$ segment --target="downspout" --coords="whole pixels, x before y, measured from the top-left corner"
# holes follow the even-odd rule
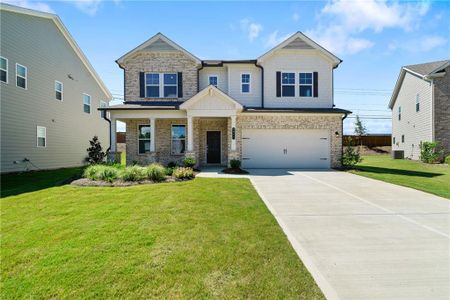
[[[201,65],[201,67],[197,69],[197,94],[200,90],[200,80],[199,76],[200,70],[202,70],[204,68],[204,64],[202,60]]]
[[[106,120],[109,124],[109,146],[107,150],[106,149],[107,154],[111,149],[111,135],[112,131],[111,133],[112,128],[111,124],[111,120],[107,118],[106,110],[104,110],[105,113],[103,117],[105,121]]]
[[[260,65],[257,64],[257,60],[255,63],[255,66],[261,69],[261,108],[264,108],[264,68]]]

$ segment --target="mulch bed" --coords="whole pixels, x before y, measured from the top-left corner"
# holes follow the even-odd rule
[[[148,184],[168,183],[171,182],[179,182],[191,180],[195,178],[195,175],[194,178],[188,179],[179,179],[172,177],[167,177],[165,181],[158,182],[150,181],[152,180],[134,181],[130,181],[116,180],[112,182],[102,181],[96,181],[89,179],[85,178],[81,178],[73,181],[72,180],[71,185],[81,186],[102,187],[123,187],[139,185]]]
[[[221,171],[226,174],[232,174],[241,175],[248,174],[250,173],[242,169],[238,168],[228,168]]]

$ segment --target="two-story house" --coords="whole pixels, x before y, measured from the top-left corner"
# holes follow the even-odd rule
[[[106,148],[109,143],[109,124],[103,117],[104,112],[99,112],[97,108],[107,106],[112,97],[109,91],[57,15],[23,8],[1,3],[0,8],[1,35],[0,50],[0,87],[1,109],[1,172],[23,171],[27,169],[47,169],[77,166],[84,164],[89,141],[96,134]]]
[[[145,164],[156,161],[163,163],[180,160],[186,156],[195,158],[199,166],[216,165],[228,165],[231,159],[240,159],[244,168],[322,168],[339,167],[342,153],[342,122],[349,111],[335,108],[333,101],[333,71],[342,61],[304,35],[298,32],[271,50],[256,59],[246,60],[201,60],[160,33],[119,58],[117,62],[124,71],[125,97],[124,104],[103,109],[111,112],[112,133],[114,133],[117,119],[126,123],[126,149],[127,163],[135,162]],[[112,152],[117,148],[112,134]]]
[[[450,155],[450,60],[446,60],[406,66],[401,68],[400,74],[396,83],[393,94],[390,100],[389,107],[392,111],[392,150],[399,150],[404,152],[404,157],[416,160],[420,159],[420,143],[438,141],[444,150],[444,155]]]

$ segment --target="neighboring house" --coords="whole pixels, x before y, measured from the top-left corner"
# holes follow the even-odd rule
[[[107,106],[112,96],[70,34],[56,15],[4,4],[0,4],[1,24],[0,66],[1,110],[1,172],[22,171],[26,169],[48,169],[82,165],[87,154],[86,150],[89,146],[89,141],[96,134],[105,147],[109,146],[109,123],[103,117],[104,112],[98,112],[97,107]]]
[[[420,159],[420,143],[425,142],[438,141],[444,149],[446,155],[450,154],[450,60],[432,62],[402,67],[388,107],[392,110],[392,150],[403,150],[405,157],[416,160]]]
[[[268,52],[256,59],[246,60],[201,60],[190,53],[163,35],[160,32],[116,61],[124,71],[125,85],[125,104],[102,109],[110,112],[114,133],[117,119],[126,123],[127,163],[135,162],[145,164],[156,161],[166,164],[172,161],[179,161],[186,156],[195,158],[199,166],[216,165],[228,165],[231,159],[240,159],[244,168],[319,168],[340,167],[342,151],[342,122],[349,111],[334,108],[333,97],[333,71],[342,61],[304,35],[298,32]],[[116,149],[113,133],[111,151]]]

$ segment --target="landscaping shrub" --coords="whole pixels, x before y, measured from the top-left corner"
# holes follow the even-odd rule
[[[420,157],[421,161],[425,163],[436,163],[440,161],[442,157],[443,153],[443,151],[440,146],[438,142],[421,142],[420,145],[420,151],[421,149]]]
[[[169,167],[165,169],[165,172],[167,176],[172,176],[173,174],[173,172],[175,168]]]
[[[192,168],[182,167],[178,167],[173,170],[173,176],[178,179],[189,179],[194,177],[193,169]]]
[[[86,178],[93,180],[97,180],[97,174],[99,170],[102,166],[100,165],[90,165],[84,170],[83,177]]]
[[[148,179],[152,180],[157,182],[162,181],[165,179],[166,171],[164,167],[162,165],[154,163],[154,164],[149,165],[146,169],[146,172]]]
[[[237,159],[234,159],[230,160],[230,167],[234,169],[239,169],[241,166],[241,161]]]
[[[91,146],[85,150],[88,152],[88,157],[86,157],[86,161],[90,164],[98,164],[103,162],[106,156],[106,152],[103,152],[101,144],[97,136],[94,136],[92,140],[89,141],[90,145]]]
[[[97,181],[100,180],[111,182],[119,178],[119,170],[118,168],[114,166],[102,165],[92,165],[88,167],[87,167],[85,171],[84,172],[83,177],[93,180]]]
[[[450,155],[449,155],[445,157],[445,162],[446,164],[450,165]]]
[[[145,168],[138,166],[132,166],[124,169],[121,173],[121,179],[123,179],[125,181],[138,181],[143,180],[147,177],[146,170]]]
[[[187,157],[183,159],[183,165],[186,167],[193,168],[195,166],[196,162],[195,158]]]
[[[342,160],[342,165],[345,167],[349,168],[353,168],[357,163],[362,162],[362,159],[360,155],[359,151],[352,147],[346,147],[343,153]]]
[[[177,165],[177,163],[173,161],[170,161],[168,164],[168,168],[175,168]]]

